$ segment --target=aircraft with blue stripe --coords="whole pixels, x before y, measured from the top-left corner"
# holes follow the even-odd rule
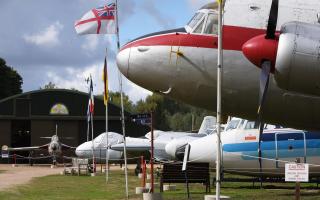
[[[320,132],[299,130],[271,125],[266,125],[263,132],[261,145],[262,151],[262,173],[266,176],[284,176],[284,168],[286,162],[295,162],[299,158],[301,163],[309,163],[309,168],[310,176],[315,176],[320,175]],[[255,175],[260,176],[259,158],[258,155],[259,131],[255,126],[255,122],[233,117],[227,124],[225,130],[221,133],[222,151],[222,157],[223,171],[247,175]],[[194,162],[208,162],[215,167],[216,149],[216,133],[202,138],[189,142],[191,148],[190,150],[189,161]],[[181,148],[177,151],[184,151]]]

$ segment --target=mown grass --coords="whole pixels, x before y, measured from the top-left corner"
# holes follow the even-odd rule
[[[123,171],[110,171],[109,182],[106,184],[104,175],[94,177],[86,176],[67,176],[57,175],[38,178],[33,179],[31,183],[13,188],[7,191],[0,192],[0,199],[13,200],[40,200],[44,199],[49,200],[55,200],[59,199],[68,200],[83,200],[92,199],[96,200],[105,199],[125,199],[125,184]],[[264,184],[264,189],[252,186],[252,183],[222,183],[222,194],[230,196],[233,199],[263,199],[268,200],[279,199],[294,199],[294,184]],[[320,190],[315,189],[316,184],[302,184],[302,199],[313,200],[320,199]],[[173,200],[187,199],[185,184],[177,184],[177,190],[163,193],[164,199]],[[129,171],[129,188],[130,200],[142,199],[142,195],[135,195],[135,187],[140,185],[140,179],[134,176],[133,171]],[[190,184],[190,190],[192,199],[204,199],[205,191],[205,187],[200,184]],[[157,187],[155,191],[159,191],[159,187]],[[214,193],[214,188],[210,191]]]

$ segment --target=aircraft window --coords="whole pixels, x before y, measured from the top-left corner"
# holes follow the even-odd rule
[[[245,129],[255,129],[255,122],[253,121],[248,121],[245,127]]]
[[[203,23],[204,25],[204,20],[202,20],[202,21],[194,31],[194,33],[202,33]]]
[[[216,34],[214,35],[218,34],[218,16],[215,14],[209,14],[207,20],[206,26],[204,32],[204,34]]]
[[[241,120],[231,120],[228,124],[225,130],[225,131],[232,130],[237,128],[240,121]]]
[[[240,128],[242,128],[244,123],[246,120],[242,119],[240,124],[239,127]]]
[[[194,17],[192,18],[188,24],[188,25],[190,28],[194,28],[194,27],[199,21],[203,17],[204,13],[199,13],[201,12],[197,13],[196,13]]]

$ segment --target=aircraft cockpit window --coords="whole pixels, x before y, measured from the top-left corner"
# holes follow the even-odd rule
[[[240,121],[241,120],[237,119],[235,120],[231,120],[228,124],[225,130],[225,131],[232,130],[237,128]]]
[[[255,129],[255,122],[253,121],[248,121],[246,124],[245,129]]]
[[[198,24],[199,20],[201,20],[204,14],[205,13],[198,12],[198,14],[197,12],[193,18],[192,18],[188,24],[188,26],[192,29]]]
[[[218,16],[215,14],[209,14],[207,18],[207,20],[206,25],[204,30],[204,34],[213,34],[217,35],[218,33]]]
[[[202,33],[203,26],[204,22],[204,20],[201,21],[201,22],[194,31],[194,33]]]

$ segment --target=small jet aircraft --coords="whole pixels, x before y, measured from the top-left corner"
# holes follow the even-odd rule
[[[188,143],[189,142],[205,136],[210,134],[215,131],[215,118],[211,116],[206,116],[203,121],[199,130],[198,133],[180,132],[166,131],[154,130],[154,156],[156,160],[170,160],[175,159],[175,155],[170,153],[176,152],[176,149]],[[138,138],[126,137],[126,145],[127,151],[151,151],[151,132],[148,132],[145,136],[145,138]],[[111,149],[119,151],[123,151],[124,146],[122,142],[122,144],[111,145]]]
[[[224,0],[223,49],[223,71],[222,106],[223,114],[227,116],[236,116],[247,119],[255,120],[257,115],[259,93],[263,98],[260,102],[265,100],[263,116],[264,121],[273,124],[280,124],[290,127],[309,130],[320,129],[320,52],[320,0]],[[182,28],[149,34],[133,40],[123,46],[117,57],[117,64],[122,74],[135,83],[147,89],[196,106],[216,111],[216,82],[218,36],[217,38],[218,20],[217,3],[210,3],[200,8],[187,25]]]
[[[260,170],[258,146],[259,131],[255,126],[255,122],[238,118],[232,118],[226,126],[225,131],[221,133],[222,159],[222,168],[224,172],[255,176],[284,176],[284,167],[286,162],[295,162],[298,157],[302,163],[309,163],[309,168],[310,176],[320,176],[320,132],[306,131],[287,128],[281,128],[280,126],[266,125],[262,135],[261,148],[262,165]],[[216,153],[216,134],[212,134],[189,142],[190,147],[189,162],[202,162],[209,163],[215,167]],[[175,154],[180,155],[179,159],[182,160],[186,145],[178,149]]]
[[[50,142],[44,145],[39,146],[23,147],[17,147],[11,148],[13,147],[9,147],[6,149],[10,152],[11,151],[15,152],[20,151],[27,151],[32,152],[37,150],[46,149],[47,149],[50,156],[52,156],[53,161],[53,165],[56,165],[56,160],[57,156],[61,156],[63,151],[63,149],[72,149],[76,148],[62,143],[61,143],[59,139],[57,131],[58,127],[56,125],[56,130],[55,135],[54,135],[51,137],[40,137],[42,138],[51,140]]]
[[[114,145],[123,142],[123,136],[117,133],[113,132],[108,132],[108,145],[107,142],[107,137],[106,133],[103,133],[98,136],[93,140],[94,148],[92,148],[92,141],[88,141],[83,143],[76,148],[75,152],[78,157],[91,159],[93,156],[93,150],[95,158],[101,158],[105,159],[106,157],[106,151],[108,146]],[[122,155],[122,152],[116,151],[109,149],[109,159],[112,160],[117,160],[121,159]]]

